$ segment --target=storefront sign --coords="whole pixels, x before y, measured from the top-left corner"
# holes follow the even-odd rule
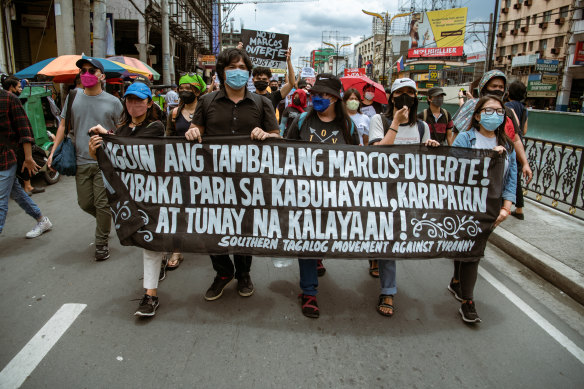
[[[555,97],[557,93],[557,83],[546,83],[539,81],[528,81],[527,90],[527,97]]]
[[[584,41],[580,41],[576,43],[576,48],[574,56],[574,60],[573,64],[576,65],[584,65]]]
[[[529,54],[531,55],[519,56],[514,56],[512,59],[512,67],[519,67],[532,66],[536,64],[539,60],[539,54]]]
[[[463,47],[461,46],[459,47],[451,47],[429,48],[424,48],[408,49],[408,58],[424,58],[435,57],[458,56],[463,56]]]
[[[352,76],[365,76],[365,68],[347,68],[345,69],[344,70],[344,75],[345,77]]]
[[[543,72],[547,72],[554,73],[558,71],[559,61],[559,60],[538,59],[535,65],[535,71]]]

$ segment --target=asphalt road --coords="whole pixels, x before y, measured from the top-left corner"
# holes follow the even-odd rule
[[[299,292],[297,264],[279,270],[266,258],[255,258],[251,272],[257,291],[250,299],[238,296],[233,282],[218,301],[205,302],[203,296],[214,275],[208,256],[187,254],[182,266],[159,285],[160,306],[155,318],[144,320],[132,316],[142,295],[142,260],[140,248],[121,246],[112,231],[111,259],[100,264],[93,261],[93,241],[94,221],[77,207],[74,179],[66,178],[33,198],[54,224],[53,230],[31,241],[23,237],[35,222],[11,201],[6,225],[0,241],[0,388],[17,387],[20,376],[23,388],[430,388],[475,387],[482,388],[581,388],[584,381],[584,308],[495,248],[488,247],[475,292],[477,310],[484,322],[473,326],[463,324],[458,313],[459,304],[446,289],[453,268],[449,259],[398,262],[398,294],[395,299],[397,310],[393,318],[384,318],[374,311],[379,290],[378,281],[368,276],[366,260],[325,260],[327,270],[319,289],[320,319],[302,317],[296,297]],[[79,315],[55,315],[66,304],[82,304]]]

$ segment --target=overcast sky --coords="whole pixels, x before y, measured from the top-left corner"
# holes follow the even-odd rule
[[[364,36],[370,36],[372,32],[371,21],[372,17],[362,13],[362,9],[379,13],[386,11],[391,15],[398,13],[398,0],[376,0],[361,1],[355,0],[318,0],[310,2],[291,2],[287,1],[268,4],[246,4],[238,5],[228,18],[234,18],[234,26],[236,30],[240,30],[240,23],[243,22],[244,28],[248,29],[284,33],[290,35],[290,45],[293,49],[293,62],[296,67],[300,56],[309,56],[311,50],[319,48],[323,31],[339,31],[339,35],[349,37],[352,43],[356,43]],[[465,46],[465,53],[484,50],[483,44],[474,40],[483,40],[486,46],[486,34],[479,34],[470,36],[468,23],[475,21],[488,21],[494,6],[494,0],[462,0],[462,7],[468,7],[467,30],[467,42]],[[488,25],[479,25],[475,31],[488,30]],[[349,47],[352,52],[353,46]]]

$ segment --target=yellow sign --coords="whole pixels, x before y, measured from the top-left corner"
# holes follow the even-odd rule
[[[439,76],[439,72],[435,70],[434,71],[430,71],[428,77],[429,80],[434,81],[438,80]]]
[[[427,87],[428,89],[434,87],[434,84],[431,83],[427,83],[426,85],[426,89]]]
[[[270,69],[272,73],[280,74],[284,74],[286,73],[286,69],[272,68]]]
[[[437,65],[429,65],[428,69],[431,70],[435,70],[437,69]]]
[[[459,47],[464,45],[464,39],[466,27],[467,15],[467,8],[456,8],[446,10],[430,11],[426,12],[433,35],[434,41],[436,45],[435,47]]]

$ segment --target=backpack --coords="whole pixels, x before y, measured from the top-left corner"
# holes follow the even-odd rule
[[[308,113],[308,112],[304,111],[300,116],[298,120],[298,126],[299,132],[300,132],[305,119]],[[354,123],[351,119],[351,123],[350,134],[352,136],[354,132]]]
[[[425,122],[421,121],[422,120],[417,119],[417,124],[419,135],[420,143],[422,143],[425,131]],[[384,131],[384,135],[387,134],[387,130],[388,131],[391,124],[388,118],[384,115],[380,115],[382,122]]]
[[[440,108],[440,114],[447,118],[446,119],[447,123],[451,121],[452,119],[449,112],[442,108]],[[423,110],[423,118],[422,120],[427,123],[429,109],[427,108]],[[443,141],[440,142],[447,141],[448,138],[446,133],[445,132]],[[434,135],[437,139],[438,136],[436,132],[435,131]],[[430,129],[431,136],[432,138],[432,132]]]

